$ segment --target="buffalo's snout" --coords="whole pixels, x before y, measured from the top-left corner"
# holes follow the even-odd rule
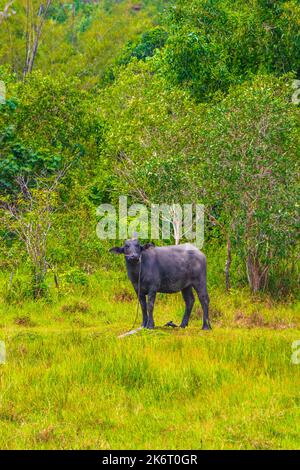
[[[128,255],[127,257],[126,255],[126,260],[133,264],[138,263],[140,257],[137,255]]]

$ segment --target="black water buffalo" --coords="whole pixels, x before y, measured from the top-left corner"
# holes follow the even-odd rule
[[[206,280],[206,256],[193,245],[188,243],[174,246],[156,247],[150,243],[141,245],[137,239],[131,239],[126,241],[123,247],[115,247],[110,249],[110,252],[125,255],[127,271],[130,280],[138,296],[142,309],[143,319],[142,326],[150,329],[154,329],[153,309],[157,292],[164,293],[173,293],[181,291],[186,305],[184,315],[180,326],[183,328],[187,326],[195,299],[193,292],[193,287],[197,293],[199,299],[203,310],[203,325],[202,329],[206,330],[210,329],[210,325],[208,313],[209,299]],[[148,295],[148,303],[146,300],[146,295]]]

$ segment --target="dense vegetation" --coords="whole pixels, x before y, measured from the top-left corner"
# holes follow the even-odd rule
[[[200,202],[206,205],[206,242],[214,252],[230,242],[234,264],[230,274],[233,285],[249,284],[252,290],[270,289],[285,295],[295,289],[297,198],[297,167],[299,159],[299,107],[292,102],[293,81],[300,73],[299,4],[295,1],[217,1],[209,0],[147,1],[136,3],[131,1],[65,2],[48,1],[42,8],[38,1],[1,3],[0,48],[1,80],[5,83],[7,95],[0,108],[1,137],[0,144],[1,157],[0,168],[2,220],[1,267],[12,272],[25,265],[34,275],[32,285],[35,296],[46,292],[45,276],[49,266],[61,273],[74,269],[84,272],[106,263],[105,246],[94,236],[96,206],[103,202],[115,202],[118,194],[127,194],[132,202],[164,202],[169,203]],[[29,218],[32,241],[26,228]],[[224,252],[220,263],[225,264],[226,256]]]
[[[299,406],[295,377],[300,371],[290,364],[290,342],[299,337],[297,305],[299,266],[299,214],[300,94],[296,80],[300,79],[300,5],[298,0],[49,0],[0,0],[0,339],[5,339],[11,355],[8,369],[0,368],[0,385],[4,391],[0,403],[0,447],[125,448],[130,441],[133,448],[230,448],[299,447],[299,430],[296,423]],[[129,326],[136,308],[135,300],[128,288],[121,258],[109,256],[108,248],[117,242],[99,240],[96,235],[97,207],[102,203],[117,203],[119,195],[127,195],[129,203],[201,203],[205,205],[205,240],[203,248],[208,260],[208,280],[214,329],[207,340],[193,325],[187,332],[155,330],[152,335],[145,332],[120,346],[114,336]],[[161,296],[157,307],[159,324],[181,316],[182,304]],[[112,414],[108,416],[97,396],[104,397]],[[187,368],[181,360],[186,354],[192,359]]]

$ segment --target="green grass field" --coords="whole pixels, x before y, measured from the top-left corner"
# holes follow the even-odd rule
[[[5,341],[8,361],[0,366],[0,449],[253,449],[295,449],[300,447],[300,365],[291,364],[292,341],[300,339],[299,311],[296,304],[281,304],[265,299],[252,298],[247,291],[235,291],[227,295],[221,292],[211,292],[212,332],[202,332],[199,305],[195,305],[190,326],[185,330],[174,330],[160,327],[170,319],[177,323],[182,316],[183,305],[180,295],[158,297],[155,315],[157,328],[153,331],[143,331],[119,340],[118,335],[130,328],[135,315],[136,301],[126,279],[114,279],[110,273],[93,275],[89,287],[79,287],[50,302],[29,302],[9,305],[2,300],[0,304],[0,339]]]

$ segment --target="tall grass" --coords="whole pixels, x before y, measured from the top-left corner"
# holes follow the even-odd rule
[[[254,298],[246,291],[233,291],[229,296],[217,290],[211,292],[211,309],[214,329],[210,332],[202,332],[199,306],[195,308],[191,324],[186,330],[175,330],[159,327],[153,331],[142,331],[135,335],[119,339],[118,334],[129,328],[135,314],[136,303],[126,279],[114,279],[111,283],[108,276],[94,276],[83,290],[79,285],[67,294],[45,302],[0,303],[0,339],[5,340],[7,351],[7,363],[0,366],[0,449],[34,448],[111,449],[150,449],[211,448],[222,449],[299,448],[300,442],[299,397],[300,367],[291,363],[291,342],[300,338],[298,309],[294,304],[276,303],[267,298]],[[181,295],[159,297],[155,312],[156,324],[161,325],[170,320],[179,321],[183,312]]]

